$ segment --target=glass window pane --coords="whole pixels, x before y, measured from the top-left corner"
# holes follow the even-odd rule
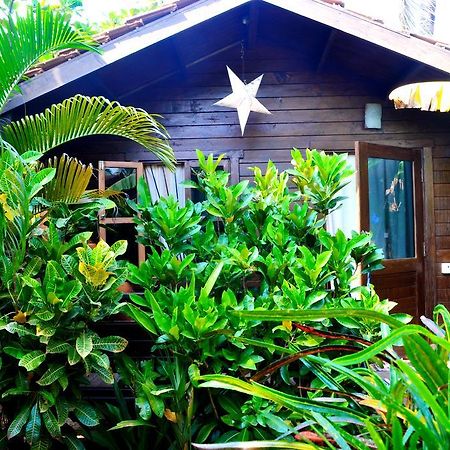
[[[138,245],[136,241],[136,231],[134,223],[119,224],[115,223],[113,224],[107,224],[103,226],[106,228],[106,242],[110,245],[119,240],[127,240],[128,244],[126,252],[124,255],[120,256],[120,259],[123,259],[137,265],[139,264],[138,251]]]
[[[369,203],[370,225],[375,243],[384,250],[385,259],[411,258],[415,256],[414,201],[413,162],[378,158],[368,158]]]
[[[129,217],[134,215],[133,211],[126,202],[126,199],[136,200],[137,194],[137,168],[121,168],[109,167],[105,169],[105,188],[115,190],[121,192],[120,196],[114,198],[117,208],[113,210],[106,210],[106,217]]]

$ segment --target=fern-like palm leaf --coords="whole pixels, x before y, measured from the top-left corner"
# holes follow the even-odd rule
[[[95,43],[88,35],[73,28],[70,23],[70,18],[63,14],[47,9],[43,9],[38,5],[33,8],[29,8],[25,16],[16,15],[0,21],[0,112],[3,109],[11,94],[23,78],[25,73],[44,56],[59,50],[70,48],[84,50],[94,50]]]
[[[47,201],[54,202],[63,202],[69,204],[77,203],[85,193],[93,173],[93,169],[92,165],[84,165],[76,159],[64,154],[61,156],[50,159],[47,166],[56,169],[56,176],[44,187],[43,196]]]
[[[38,151],[44,153],[64,143],[77,138],[93,135],[115,135],[133,140],[153,153],[169,167],[174,168],[174,154],[168,142],[168,135],[165,129],[157,120],[158,116],[152,115],[141,109],[132,107],[126,107],[102,97],[89,97],[81,95],[77,95],[47,109],[43,113],[25,117],[4,127],[2,134],[3,138],[13,146],[20,154],[29,150]]]

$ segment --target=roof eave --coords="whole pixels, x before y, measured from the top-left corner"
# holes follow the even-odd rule
[[[431,44],[419,38],[413,37],[408,34],[388,28],[384,25],[342,8],[338,8],[332,5],[316,0],[261,0],[264,2],[302,16],[331,27],[348,34],[377,45],[412,59],[450,74],[450,53],[446,50],[439,46]]]
[[[21,93],[12,98],[3,111],[6,112],[110,64],[199,24],[254,0],[200,0],[190,5],[186,6],[111,41],[103,45],[101,54],[85,53],[61,64],[20,84]],[[331,4],[316,0],[259,0],[265,3],[272,5],[354,36],[450,74],[450,55],[447,50],[406,34],[390,29],[383,25],[364,18],[357,14]]]
[[[4,108],[4,113],[71,82],[163,40],[251,1],[252,0],[199,0],[199,1],[174,12],[115,39],[103,45],[101,54],[91,53],[84,53],[71,60],[67,61],[20,84],[21,93],[14,96]]]

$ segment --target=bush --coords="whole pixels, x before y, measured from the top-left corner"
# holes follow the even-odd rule
[[[183,208],[171,197],[153,201],[144,180],[139,181],[139,204],[133,204],[138,240],[147,247],[148,258],[140,267],[130,265],[130,281],[142,289],[144,294],[132,294],[125,311],[149,333],[152,340],[151,361],[140,364],[124,358],[121,372],[122,380],[134,390],[139,419],[155,424],[155,442],[161,441],[161,448],[185,448],[193,438],[196,442],[279,438],[282,434],[292,439],[296,421],[289,413],[272,404],[253,400],[245,402],[241,395],[217,395],[211,391],[195,390],[195,379],[201,374],[225,374],[247,379],[270,375],[269,385],[296,395],[298,385],[309,386],[316,376],[313,365],[293,356],[306,349],[311,354],[318,353],[331,338],[334,352],[339,354],[349,350],[342,342],[342,334],[354,336],[362,342],[379,339],[382,335],[379,324],[350,317],[325,317],[315,322],[315,334],[293,323],[288,314],[274,326],[255,320],[244,320],[235,312],[242,311],[268,312],[356,307],[388,313],[394,303],[379,299],[371,286],[358,286],[358,268],[364,273],[380,268],[382,254],[371,242],[369,233],[354,233],[348,238],[339,230],[334,236],[324,229],[326,216],[340,205],[339,192],[352,172],[345,162],[346,156],[308,150],[304,160],[299,151],[293,150],[293,171],[279,173],[271,161],[264,172],[255,167],[253,185],[245,181],[229,187],[229,174],[218,169],[220,161],[199,153],[198,183],[187,182],[189,188],[199,190],[206,200],[195,204],[188,200]],[[281,370],[276,370],[278,359],[291,356],[293,364],[280,364]],[[291,180],[297,189],[291,190]]]

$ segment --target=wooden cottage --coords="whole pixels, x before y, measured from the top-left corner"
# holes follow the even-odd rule
[[[176,173],[170,174],[147,152],[127,141],[108,138],[83,139],[63,149],[85,161],[100,165],[100,180],[105,183],[119,173],[144,173],[157,196],[172,192],[182,201],[185,195],[178,185],[190,176],[196,163],[195,149],[227,155],[223,167],[230,171],[232,182],[248,178],[252,166],[264,166],[270,158],[282,169],[288,167],[291,147],[320,149],[349,153],[349,160],[357,169],[355,181],[348,189],[349,200],[330,226],[373,228],[377,241],[386,251],[385,270],[373,275],[372,280],[380,294],[400,303],[401,310],[417,315],[427,312],[438,302],[450,305],[450,275],[443,274],[441,263],[450,262],[450,114],[395,109],[386,97],[393,88],[412,81],[445,80],[450,79],[450,51],[444,44],[389,29],[379,22],[347,10],[340,0],[182,0],[156,11],[131,19],[124,26],[101,35],[103,54],[67,52],[33,70],[32,77],[22,84],[22,94],[10,101],[8,114],[14,117],[41,111],[50,104],[76,94],[99,95],[160,114],[171,136],[178,163]],[[264,73],[257,97],[273,114],[251,114],[243,137],[236,112],[213,104],[231,92],[226,65],[247,83]],[[126,216],[108,220],[126,233],[130,225]],[[392,223],[388,212],[397,217]]]

